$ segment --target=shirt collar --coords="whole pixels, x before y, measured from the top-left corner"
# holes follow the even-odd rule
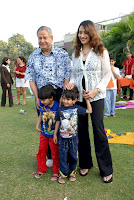
[[[47,55],[52,55],[50,54],[56,55],[56,52],[55,47],[56,46],[52,45],[50,53]],[[40,47],[38,50],[39,54],[42,54],[42,51]]]

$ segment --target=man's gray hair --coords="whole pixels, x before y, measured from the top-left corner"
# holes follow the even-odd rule
[[[44,30],[46,30],[49,34],[49,36],[53,36],[53,34],[51,28],[50,28],[46,26],[41,26],[37,31],[37,35],[38,37],[38,32]]]

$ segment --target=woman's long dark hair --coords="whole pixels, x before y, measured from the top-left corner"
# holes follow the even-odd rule
[[[6,61],[11,58],[7,57],[4,57],[2,60],[2,64],[7,65],[9,64],[6,62]]]
[[[80,52],[82,45],[81,41],[80,41],[78,36],[79,32],[80,25],[81,26],[83,26],[87,34],[89,35],[90,39],[90,47],[94,49],[92,50],[97,54],[101,55],[102,57],[104,49],[104,45],[98,32],[97,29],[92,21],[88,20],[85,21],[81,22],[79,26],[77,31],[76,36],[74,47],[75,51],[75,57],[79,57],[80,56]]]
[[[26,59],[22,56],[19,56],[19,57],[23,62],[24,63],[26,64],[27,63]]]

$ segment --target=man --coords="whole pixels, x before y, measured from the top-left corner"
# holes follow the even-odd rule
[[[56,100],[60,101],[59,100],[61,96],[62,90],[69,81],[69,80],[71,76],[71,61],[67,52],[64,50],[53,45],[52,44],[53,40],[53,36],[52,32],[50,28],[45,26],[41,26],[37,31],[37,33],[39,48],[30,54],[27,65],[27,67],[25,75],[25,79],[29,81],[31,89],[34,94],[36,101],[36,106],[39,111],[39,105],[38,90],[43,86],[50,84],[56,89]]]
[[[56,47],[52,45],[53,40],[53,36],[52,32],[50,28],[45,26],[41,26],[37,31],[38,43],[40,48],[39,48],[32,53],[30,55],[28,60],[26,72],[25,77],[26,80],[29,80],[30,86],[35,96],[36,100],[36,105],[39,110],[39,106],[38,91],[41,87],[47,84],[49,84],[53,85],[55,89],[59,90],[64,88],[64,87],[69,81],[69,79],[71,75],[71,62],[68,53],[64,50]]]

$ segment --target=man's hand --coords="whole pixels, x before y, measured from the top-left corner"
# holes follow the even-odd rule
[[[74,84],[73,83],[69,83],[67,84],[65,89],[71,90],[72,88],[73,90]]]
[[[36,98],[36,106],[39,111],[40,109],[40,102],[39,98]]]

